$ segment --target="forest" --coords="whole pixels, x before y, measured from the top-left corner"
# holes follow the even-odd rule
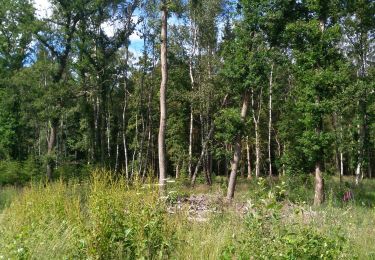
[[[31,0],[2,0],[0,7],[0,259],[372,259],[375,255],[375,210],[375,70],[375,2],[371,0]]]

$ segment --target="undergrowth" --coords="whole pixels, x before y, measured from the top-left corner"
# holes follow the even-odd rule
[[[146,184],[136,181],[129,184],[124,178],[116,176],[104,171],[94,171],[90,179],[85,181],[59,181],[46,185],[42,183],[35,183],[21,189],[11,188],[2,188],[0,195],[0,259],[356,259],[371,259],[375,256],[374,246],[371,240],[375,234],[375,211],[370,202],[372,182],[364,183],[361,192],[367,196],[357,195],[356,200],[345,204],[340,201],[340,193],[349,187],[342,185],[338,185],[332,180],[331,190],[327,190],[327,203],[321,208],[310,208],[307,190],[311,189],[308,179],[288,179],[274,180],[260,179],[249,182],[239,181],[236,199],[230,206],[217,198],[214,209],[206,220],[196,222],[189,217],[189,204],[177,211],[171,212],[168,207],[188,198],[192,193],[205,193],[221,198],[224,191],[220,184],[212,187],[198,186],[193,190],[187,187],[178,189],[178,185],[171,185],[166,198],[160,199],[158,189],[151,180]],[[238,204],[247,209],[246,215],[237,211]]]

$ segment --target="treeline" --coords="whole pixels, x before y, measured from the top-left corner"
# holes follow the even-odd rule
[[[161,184],[165,184],[165,176],[189,177],[193,185],[199,174],[210,185],[214,175],[229,176],[228,199],[233,197],[237,174],[248,177],[271,176],[315,173],[316,183],[315,204],[324,201],[323,174],[355,175],[357,183],[364,177],[372,177],[375,153],[375,71],[374,67],[375,3],[369,0],[339,0],[335,1],[301,0],[189,0],[173,1],[111,0],[51,0],[51,16],[38,17],[30,0],[4,0],[0,8],[0,157],[3,162],[16,161],[30,165],[31,161],[46,170],[46,178],[53,179],[56,170],[87,165],[106,167],[130,177],[161,176]],[[143,42],[141,53],[131,53],[133,35],[138,35]]]

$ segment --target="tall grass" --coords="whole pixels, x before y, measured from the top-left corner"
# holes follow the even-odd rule
[[[89,181],[79,183],[74,181],[67,183],[60,181],[46,186],[33,184],[23,189],[11,205],[2,212],[0,219],[0,258],[68,259],[90,258],[95,259],[133,259],[143,256],[150,258],[157,256],[166,256],[170,253],[171,243],[174,233],[171,223],[166,217],[164,204],[158,200],[158,193],[154,189],[137,187],[129,188],[125,180],[121,178],[114,180],[113,176],[104,172],[95,172]]]
[[[0,205],[3,209],[0,213],[0,259],[251,259],[352,259],[357,257],[361,259],[371,259],[374,255],[374,245],[371,241],[375,235],[375,209],[360,202],[342,203],[333,195],[341,189],[332,190],[327,204],[320,208],[309,208],[305,190],[309,189],[308,185],[297,187],[298,180],[293,180],[294,186],[288,186],[292,180],[276,181],[259,180],[250,184],[240,183],[236,197],[237,201],[232,205],[218,202],[214,203],[215,212],[209,214],[207,219],[199,221],[189,218],[189,204],[172,213],[168,208],[180,196],[198,192],[220,197],[222,189],[220,185],[209,188],[201,186],[194,190],[180,189],[172,184],[172,191],[167,199],[160,199],[157,187],[151,181],[147,184],[135,181],[130,184],[124,178],[116,176],[104,171],[94,171],[90,179],[83,181],[58,181],[47,185],[34,183],[22,189],[8,188],[0,190]],[[240,204],[248,208],[248,214],[239,214],[236,207]],[[374,185],[368,181],[361,192],[370,191]],[[307,184],[309,180],[299,180]]]
[[[17,188],[10,186],[0,187],[0,213],[5,207],[9,206],[9,205],[13,199],[18,193],[19,192]]]

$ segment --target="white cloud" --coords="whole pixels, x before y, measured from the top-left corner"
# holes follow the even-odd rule
[[[101,28],[105,33],[106,35],[110,37],[114,36],[116,28],[117,27],[110,22],[107,21],[101,24]]]
[[[118,20],[114,21],[107,21],[103,23],[102,23],[101,27],[102,29],[106,34],[106,35],[110,37],[114,36],[114,35],[116,31],[117,30],[123,27],[124,25],[122,20]],[[130,40],[137,41],[141,40],[139,36],[135,32],[130,36]],[[131,17],[131,19],[133,23],[137,23],[139,19],[139,16],[136,15]]]
[[[50,17],[52,14],[52,6],[49,0],[34,0],[34,4],[33,2],[34,7],[36,10],[36,14],[38,18],[43,18]]]
[[[129,39],[132,41],[141,41],[142,40],[140,36],[137,34],[139,33],[133,32],[134,33],[130,35]]]

